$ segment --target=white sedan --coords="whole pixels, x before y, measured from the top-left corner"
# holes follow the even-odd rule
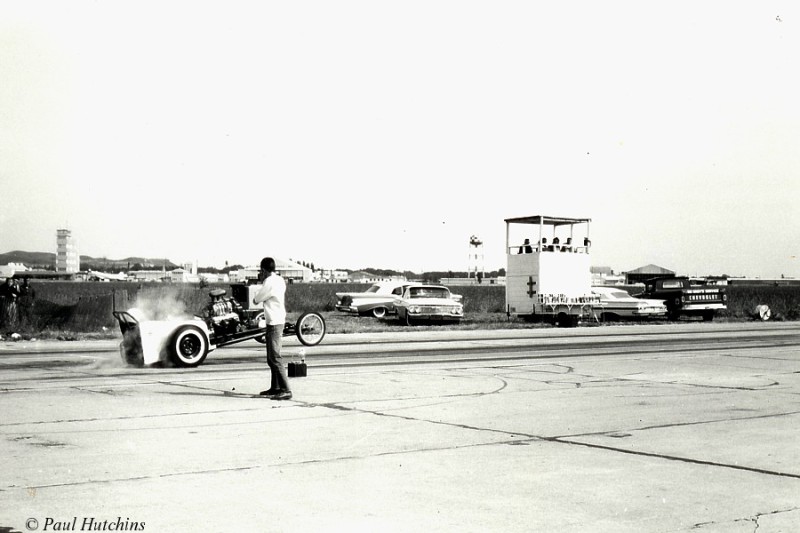
[[[431,321],[459,323],[463,316],[462,295],[453,295],[447,287],[435,285],[410,285],[405,288],[401,297],[394,303],[398,319],[405,324],[410,326],[413,322],[424,321]]]
[[[397,298],[401,296],[404,288],[408,286],[409,282],[378,282],[369,287],[365,292],[336,293],[335,310],[362,315],[370,315],[376,318],[382,318],[387,315],[395,312],[394,303]]]
[[[600,304],[595,306],[595,311],[602,319],[635,318],[649,318],[666,316],[667,308],[663,300],[647,299],[641,299],[633,297],[624,290],[613,287],[591,287],[592,294],[600,297]]]

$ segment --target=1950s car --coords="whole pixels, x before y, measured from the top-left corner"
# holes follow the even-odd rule
[[[463,307],[461,295],[453,295],[447,287],[436,285],[413,284],[405,287],[400,298],[395,301],[395,307],[398,319],[405,324],[411,326],[414,322],[429,321],[447,322],[458,323],[463,317]]]
[[[363,292],[344,292],[336,293],[336,300],[335,308],[339,311],[361,315],[370,315],[376,318],[382,318],[389,314],[395,313],[394,305],[396,298],[400,297],[404,288],[411,284],[407,282],[377,282]]]
[[[635,298],[620,288],[596,286],[591,288],[592,294],[599,297],[599,304],[595,304],[593,308],[596,315],[605,320],[614,320],[620,318],[640,318],[663,317],[667,315],[667,307],[664,300]]]

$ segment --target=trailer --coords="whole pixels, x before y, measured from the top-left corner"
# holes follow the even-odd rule
[[[546,320],[562,327],[576,326],[583,318],[593,318],[593,307],[599,305],[599,297],[592,294],[591,284],[589,227],[592,219],[535,215],[506,219],[506,254],[507,260],[505,298],[507,315],[532,320]]]

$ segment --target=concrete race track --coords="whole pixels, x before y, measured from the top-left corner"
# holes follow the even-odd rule
[[[269,385],[262,346],[252,342],[217,350],[197,369],[122,367],[115,343],[0,343],[0,471],[0,531],[350,531],[701,532],[800,532],[800,326],[796,323],[687,323],[672,325],[464,332],[400,331],[390,334],[328,336],[319,347],[307,348],[308,377],[292,379],[295,399],[283,403],[249,396]],[[289,340],[284,355],[298,354],[300,346]]]

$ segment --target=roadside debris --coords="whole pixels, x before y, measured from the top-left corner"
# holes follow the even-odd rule
[[[752,315],[754,319],[763,321],[767,321],[772,317],[772,313],[770,309],[767,305],[762,304],[756,306]]]
[[[0,341],[9,341],[13,342],[26,341],[37,341],[37,338],[32,336],[28,334],[21,334],[15,332],[8,334],[4,335],[0,334]]]

